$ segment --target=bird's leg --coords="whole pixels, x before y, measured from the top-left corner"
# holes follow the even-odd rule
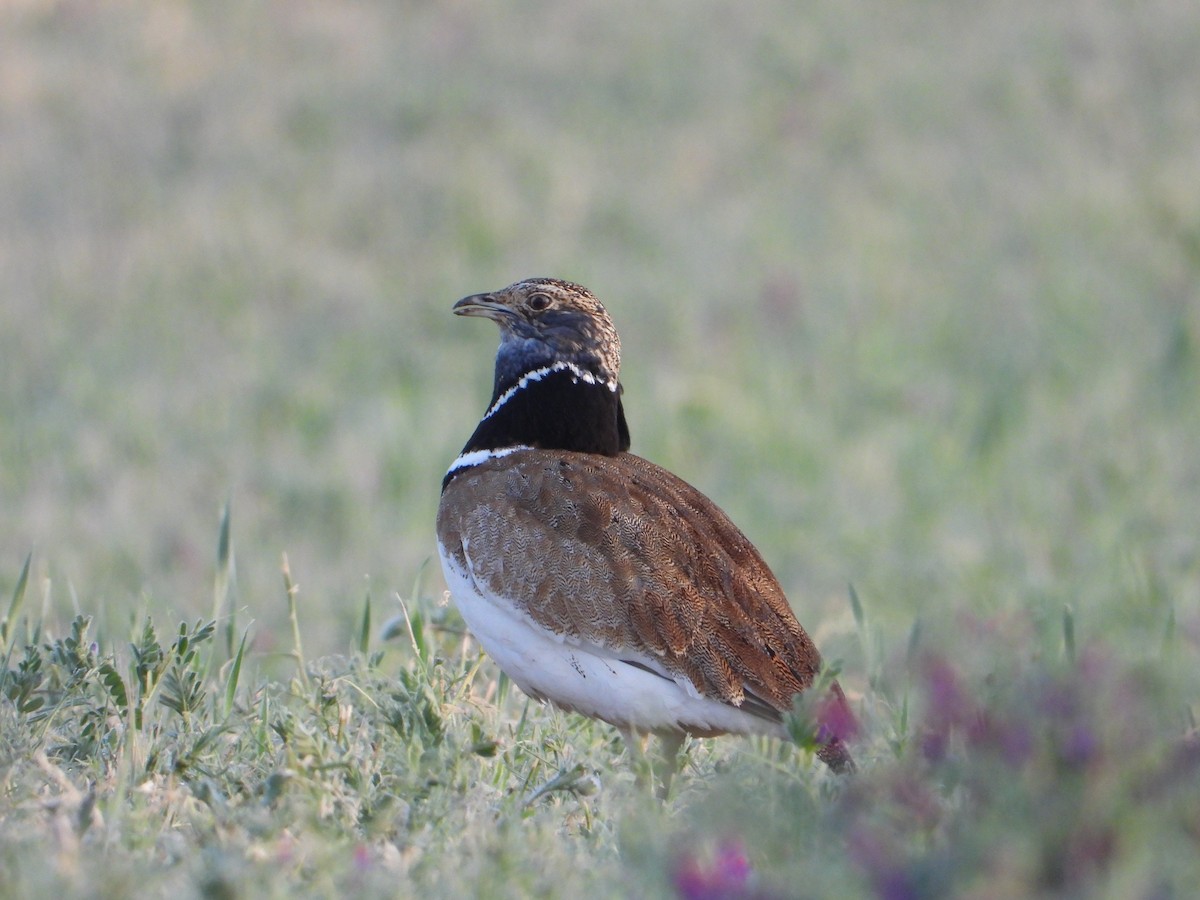
[[[659,750],[662,758],[662,767],[660,775],[660,783],[656,791],[657,798],[665,802],[669,797],[671,784],[679,766],[679,752],[684,742],[686,735],[682,732],[669,731],[660,734]]]
[[[635,773],[635,783],[639,789],[644,789],[653,784],[653,766],[646,751],[648,738],[648,734],[640,733],[629,727],[619,727],[618,729],[627,747],[631,766]]]

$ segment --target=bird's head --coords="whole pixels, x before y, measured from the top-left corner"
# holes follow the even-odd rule
[[[516,283],[497,291],[469,296],[457,302],[453,308],[454,314],[490,318],[499,326],[501,338],[496,360],[496,387],[513,384],[526,373],[561,362],[574,364],[610,386],[618,382],[620,362],[620,341],[608,312],[590,291],[577,284],[550,278],[533,278]]]

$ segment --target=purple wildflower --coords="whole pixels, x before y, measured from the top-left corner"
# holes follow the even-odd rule
[[[818,705],[815,712],[815,720],[818,725],[816,739],[822,745],[837,740],[844,743],[852,740],[858,735],[859,727],[858,721],[840,689],[835,687]]]
[[[1034,743],[1033,736],[1027,723],[1021,720],[988,712],[982,712],[967,730],[968,743],[975,750],[990,751],[1011,768],[1017,769],[1024,765],[1031,757],[1034,751]]]
[[[372,863],[371,854],[369,848],[365,845],[360,843],[355,846],[353,857],[353,863],[356,870],[362,872],[370,868]]]
[[[676,863],[673,874],[673,882],[677,895],[684,900],[732,900],[750,897],[750,882],[753,874],[744,846],[740,840],[726,839],[719,844],[710,863],[704,864],[694,856],[684,855]]]
[[[949,735],[947,730],[930,728],[923,731],[919,737],[919,745],[922,758],[931,763],[939,763],[945,760],[948,752]]]
[[[1078,767],[1085,766],[1094,759],[1099,748],[1099,742],[1093,730],[1086,723],[1076,723],[1065,735],[1060,745],[1060,754],[1062,761],[1071,766]]]
[[[895,848],[879,834],[864,828],[860,828],[851,833],[849,843],[850,855],[863,871],[869,880],[876,896],[882,900],[915,900],[922,895],[912,872]]]
[[[973,706],[962,684],[958,673],[946,661],[936,658],[931,658],[926,661],[923,674],[929,706],[927,717],[930,725],[940,731],[947,731],[950,727],[967,722],[973,716]]]

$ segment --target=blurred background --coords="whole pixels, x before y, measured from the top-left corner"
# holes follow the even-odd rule
[[[240,609],[267,645],[287,616],[279,560],[287,552],[312,655],[348,646],[365,598],[441,594],[432,527],[441,477],[483,412],[490,391],[495,329],[448,313],[458,297],[540,274],[583,282],[608,305],[622,334],[627,407],[636,451],[683,475],[719,502],[759,545],[822,646],[852,657],[848,582],[885,628],[1015,614],[1054,629],[1070,603],[1082,628],[1130,639],[1160,628],[1169,605],[1195,629],[1200,585],[1200,7],[1184,0],[974,4],[630,2],[111,2],[12,0],[0,9],[0,593],[7,597],[30,550],[39,601],[51,619],[88,611],[112,635],[143,610],[192,619],[210,612],[220,509],[231,504]]]

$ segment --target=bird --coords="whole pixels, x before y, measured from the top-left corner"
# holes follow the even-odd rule
[[[463,298],[451,307],[457,316],[490,318],[500,330],[491,400],[480,422],[444,476],[436,523],[439,556],[449,594],[478,644],[527,696],[615,725],[633,752],[652,734],[660,738],[664,760],[658,793],[666,796],[684,737],[711,737],[727,733],[789,736],[785,720],[796,696],[815,684],[822,657],[795,615],[778,581],[754,545],[713,501],[673,473],[629,451],[631,440],[624,410],[619,336],[606,307],[586,288],[570,281],[539,277]],[[816,755],[837,773],[855,769],[846,745],[857,725],[840,685],[833,679],[817,709],[825,709]]]

